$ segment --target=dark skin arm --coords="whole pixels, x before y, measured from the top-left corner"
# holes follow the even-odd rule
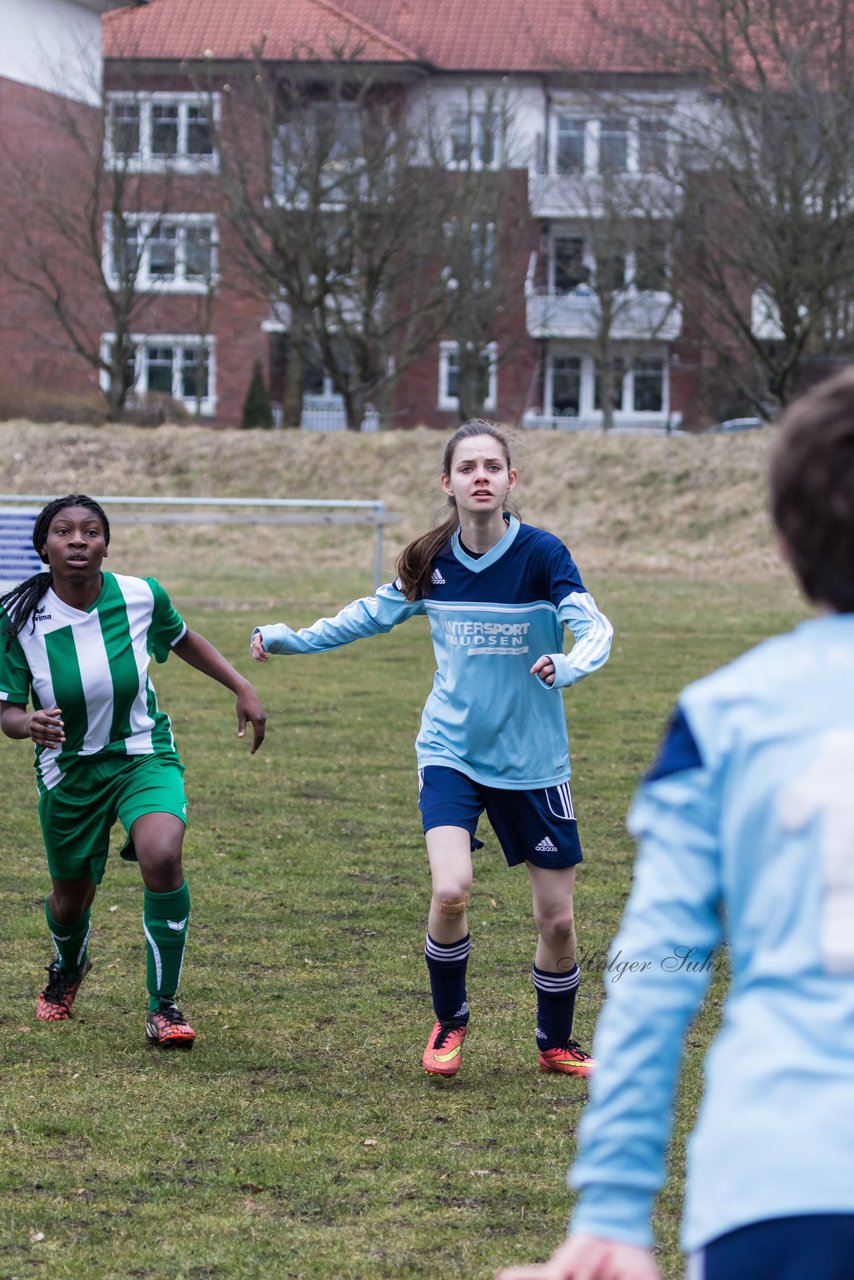
[[[65,740],[65,736],[59,708],[43,709],[29,713],[24,705],[4,701],[0,706],[0,728],[5,736],[14,739],[31,739],[34,743],[50,748],[58,748]]]
[[[216,648],[200,634],[188,630],[174,647],[174,651],[183,661],[231,690],[237,698],[238,737],[245,736],[247,721],[252,723],[254,732],[251,755],[257,751],[264,739],[266,717],[254,686],[237,672]],[[59,707],[28,712],[25,705],[3,701],[0,705],[0,728],[5,736],[14,739],[31,739],[34,743],[53,749],[59,748],[66,739]]]
[[[247,721],[252,723],[254,732],[250,755],[256,752],[264,740],[266,717],[254,686],[234,668],[216,648],[200,634],[188,629],[182,638],[173,647],[173,652],[190,666],[222,684],[236,695],[237,700],[238,738],[245,735]]]

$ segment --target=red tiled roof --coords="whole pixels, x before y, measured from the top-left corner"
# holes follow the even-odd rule
[[[382,63],[427,63],[435,70],[454,72],[533,72],[554,71],[622,72],[654,70],[655,56],[638,30],[660,29],[660,17],[654,20],[655,0],[204,0],[150,0],[144,7],[113,12],[104,18],[105,56],[176,60],[209,57],[226,59],[246,56],[263,41],[265,59],[286,61],[330,58],[337,49],[362,61]]]
[[[151,0],[143,7],[112,12],[103,18],[105,57],[174,60],[210,58],[225,60],[246,57],[263,44],[263,58],[277,61],[328,59],[338,54],[367,62],[405,63],[419,60],[416,54],[360,16],[348,12],[333,0],[205,0],[204,5],[186,0]]]

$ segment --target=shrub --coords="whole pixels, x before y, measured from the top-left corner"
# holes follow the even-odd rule
[[[274,425],[271,403],[264,379],[260,360],[256,360],[253,365],[252,373],[244,404],[241,424],[242,428],[252,428],[259,427],[270,428]]]

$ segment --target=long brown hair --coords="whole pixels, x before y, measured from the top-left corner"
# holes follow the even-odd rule
[[[430,585],[434,559],[455,531],[459,523],[455,500],[450,496],[447,502],[452,511],[444,522],[413,540],[402,550],[396,565],[400,586],[407,599],[414,600],[424,596]],[[445,447],[442,464],[442,476],[450,476],[455,450],[462,441],[479,436],[488,436],[494,439],[503,451],[509,469],[511,465],[510,450],[505,436],[489,421],[482,419],[471,419],[462,425],[448,440]]]

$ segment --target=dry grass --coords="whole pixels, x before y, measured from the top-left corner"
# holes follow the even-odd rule
[[[567,541],[587,574],[637,572],[764,581],[784,574],[777,561],[764,506],[764,473],[771,431],[736,437],[637,438],[535,431],[510,436],[520,475],[517,500],[522,517],[551,529]],[[444,505],[437,483],[444,436],[428,429],[376,434],[212,431],[204,428],[77,427],[16,421],[0,423],[0,490],[9,493],[55,494],[80,489],[94,494],[378,498],[404,519],[387,532],[387,567],[402,544],[440,517]],[[174,529],[146,532],[145,551],[157,560],[171,547],[195,558],[199,568],[212,567],[223,540],[241,536],[251,542],[251,562],[260,569],[283,570],[292,558],[300,564],[309,551],[319,567],[356,567],[370,562],[371,532],[260,529],[251,534],[232,528],[176,533]],[[127,537],[121,551],[131,552],[140,539]]]

